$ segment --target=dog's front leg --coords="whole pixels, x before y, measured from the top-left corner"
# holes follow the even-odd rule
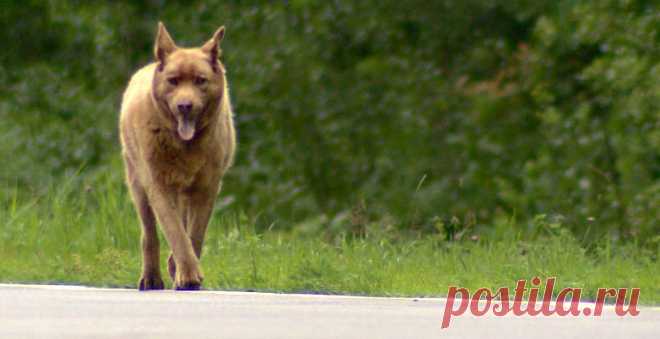
[[[213,210],[213,206],[216,199],[217,191],[209,190],[209,187],[202,187],[189,189],[184,191],[183,195],[180,199],[180,203],[183,213],[182,219],[184,223],[184,227],[192,243],[193,249],[198,259],[201,259],[201,253],[207,227]],[[173,280],[175,276],[177,267],[171,252],[168,259],[168,271]],[[218,185],[214,185],[210,187],[213,187]]]
[[[169,244],[173,254],[173,258],[177,268],[174,280],[175,288],[181,290],[199,290],[203,278],[198,259],[194,252],[192,244],[187,234],[183,224],[181,209],[177,201],[177,190],[171,188],[161,184],[154,183],[148,193],[150,202],[161,227]]]
[[[191,240],[196,257],[201,259],[201,254],[203,243],[210,218],[212,213],[215,200],[216,200],[217,190],[209,189],[204,190],[199,190],[191,192],[190,198],[187,201],[187,206],[183,207],[187,209],[187,232]]]

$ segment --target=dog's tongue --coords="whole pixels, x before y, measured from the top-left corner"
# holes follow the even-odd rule
[[[187,141],[192,139],[194,135],[195,131],[195,129],[194,122],[183,119],[179,121],[177,131],[181,139]]]

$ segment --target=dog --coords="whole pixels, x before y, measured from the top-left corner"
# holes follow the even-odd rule
[[[233,117],[224,65],[219,59],[221,42],[225,33],[224,26],[220,27],[206,43],[197,48],[182,48],[176,45],[164,25],[159,21],[154,50],[155,61],[137,71],[132,77],[123,95],[119,123],[119,131],[127,185],[142,226],[141,244],[143,260],[142,273],[138,283],[139,290],[156,290],[164,288],[159,262],[160,254],[156,225],[158,223],[171,249],[168,261],[168,270],[176,290],[200,290],[203,279],[199,261],[206,231],[216,198],[220,191],[223,177],[232,164],[236,145]]]

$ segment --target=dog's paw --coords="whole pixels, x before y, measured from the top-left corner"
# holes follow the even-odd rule
[[[150,276],[142,276],[139,281],[138,285],[138,289],[141,291],[152,290],[160,290],[164,289],[164,283],[161,277],[159,276],[154,275]]]
[[[178,283],[175,287],[175,290],[182,291],[196,291],[201,289],[201,283],[195,282],[187,282],[182,285],[178,285]]]
[[[203,279],[202,273],[199,269],[198,265],[194,265],[191,267],[184,268],[182,267],[178,267],[175,278],[175,282],[174,286],[175,290],[200,290]]]

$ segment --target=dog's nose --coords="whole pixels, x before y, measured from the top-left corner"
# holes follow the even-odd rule
[[[183,102],[178,104],[177,107],[180,112],[181,113],[185,115],[190,113],[192,110],[193,106],[192,102],[188,102]]]

